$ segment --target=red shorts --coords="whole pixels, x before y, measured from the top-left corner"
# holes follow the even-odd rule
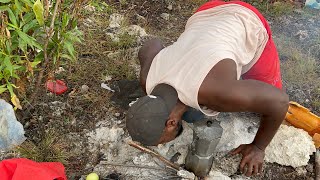
[[[226,2],[219,0],[215,0],[208,2],[201,6],[196,12],[202,11],[211,8],[221,5],[228,4],[238,4],[243,6],[251,10],[258,16],[265,27],[269,36],[266,46],[259,59],[249,71],[242,75],[242,79],[252,79],[261,81],[267,83],[276,87],[282,90],[282,83],[280,69],[280,63],[278,53],[275,45],[272,38],[272,33],[270,28],[266,20],[258,10],[254,7],[244,2],[240,1],[232,1]]]

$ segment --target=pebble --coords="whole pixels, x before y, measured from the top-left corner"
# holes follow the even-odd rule
[[[81,88],[81,92],[83,92],[83,93],[88,91],[89,89],[90,88],[86,85],[82,85]]]
[[[170,16],[171,15],[167,13],[163,13],[159,16],[165,20],[169,20]]]

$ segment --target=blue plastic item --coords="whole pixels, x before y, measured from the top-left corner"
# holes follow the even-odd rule
[[[21,123],[17,121],[13,108],[11,105],[2,99],[0,99],[0,150],[6,150],[10,149],[15,146],[19,145],[23,142],[25,141],[24,131],[23,127]]]
[[[320,0],[306,0],[305,6],[315,9],[320,9]]]

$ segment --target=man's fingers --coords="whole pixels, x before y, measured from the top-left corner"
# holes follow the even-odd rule
[[[231,155],[235,155],[241,152],[243,146],[241,144],[240,146],[230,152]]]
[[[247,158],[244,157],[241,161],[240,166],[240,170],[243,174],[244,172],[244,168],[247,163]]]
[[[248,167],[245,175],[247,176],[251,176],[252,174],[252,172],[254,167],[251,163],[247,165],[249,166]]]
[[[259,174],[262,173],[263,165],[263,163],[259,164]]]
[[[254,168],[253,171],[253,175],[257,175],[259,172],[259,165],[254,165],[253,168]]]

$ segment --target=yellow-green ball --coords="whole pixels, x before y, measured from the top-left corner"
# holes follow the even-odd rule
[[[86,180],[99,180],[99,176],[95,173],[90,173],[86,178]]]

